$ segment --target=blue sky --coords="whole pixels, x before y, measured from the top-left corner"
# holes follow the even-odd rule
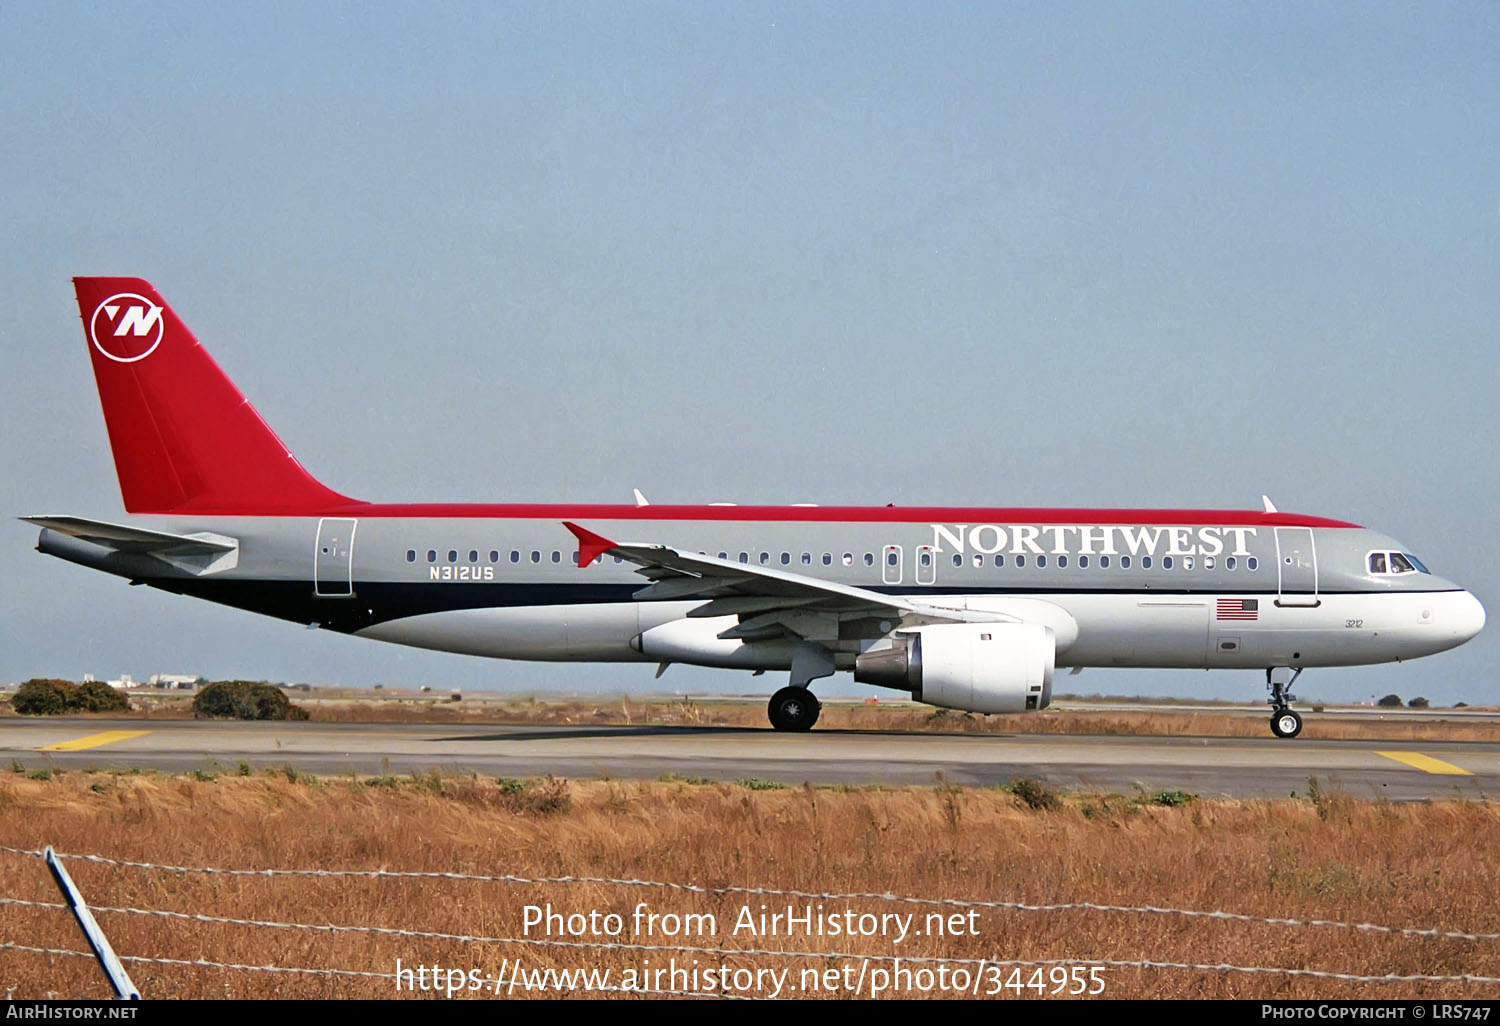
[[[9,512],[118,516],[120,502],[68,279],[75,274],[139,274],[154,282],[308,468],[335,488],[368,499],[629,501],[632,486],[660,501],[1255,506],[1265,491],[1284,509],[1350,519],[1386,530],[1495,608],[1495,330],[1500,321],[1500,18],[1494,4],[514,5],[28,4],[0,6],[0,339],[11,372],[0,379],[0,470]],[[12,521],[0,546],[0,679],[173,671],[295,680],[508,688],[651,689],[649,668],[541,667],[422,653],[322,634],[141,589],[35,554],[31,527]],[[1460,651],[1397,667],[1308,672],[1303,693],[1351,699],[1393,691],[1445,701],[1500,701],[1493,629]],[[1258,697],[1256,675],[1092,671],[1067,683],[1082,690]],[[663,686],[750,689],[748,676],[674,667]]]

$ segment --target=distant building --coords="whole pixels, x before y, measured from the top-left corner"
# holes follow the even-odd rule
[[[173,689],[190,690],[196,688],[200,678],[196,675],[176,674],[154,674],[147,679],[150,686],[165,689]]]

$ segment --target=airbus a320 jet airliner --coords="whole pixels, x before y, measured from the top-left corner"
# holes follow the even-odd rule
[[[1058,667],[1263,668],[1275,735],[1293,738],[1303,726],[1289,687],[1303,669],[1405,660],[1454,648],[1482,629],[1485,611],[1468,591],[1430,573],[1405,545],[1349,522],[1266,511],[1017,508],[375,504],[334,493],[305,471],[149,283],[134,278],[76,278],[75,286],[129,524],[39,515],[39,551],[155,587],[330,630],[429,649],[524,660],[672,663],[790,673],[767,710],[777,730],[808,730],[820,713],[809,683],[839,671],[937,706],[983,713],[1010,713],[1047,708]]]

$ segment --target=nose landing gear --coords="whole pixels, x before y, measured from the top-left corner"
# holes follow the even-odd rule
[[[1292,684],[1302,672],[1301,668],[1274,667],[1267,670],[1267,686],[1271,694],[1267,701],[1272,707],[1270,726],[1274,735],[1280,738],[1294,738],[1300,733],[1303,723],[1301,715],[1290,708],[1290,703],[1297,699],[1290,690]]]

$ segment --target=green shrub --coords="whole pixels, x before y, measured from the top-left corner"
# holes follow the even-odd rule
[[[1425,697],[1418,696],[1409,700],[1407,704],[1409,708],[1428,708],[1430,705],[1429,700]]]
[[[84,683],[76,689],[76,700],[80,709],[92,712],[106,712],[127,711],[131,708],[129,701],[123,693],[107,684],[96,681]]]
[[[199,718],[221,718],[251,720],[305,720],[309,717],[304,709],[291,703],[279,689],[268,684],[236,680],[213,683],[204,688],[193,700],[194,714]]]
[[[1401,707],[1402,701],[1398,695],[1392,694],[1388,694],[1380,699],[1377,704],[1381,707]]]
[[[76,707],[74,697],[77,688],[69,682],[57,679],[33,678],[22,683],[10,703],[16,712],[23,715],[56,715],[65,713]]]
[[[100,682],[87,682],[79,687],[65,680],[35,678],[21,684],[11,703],[13,709],[21,715],[56,715],[80,711],[99,712],[128,711],[131,707],[125,695],[107,684]]]

